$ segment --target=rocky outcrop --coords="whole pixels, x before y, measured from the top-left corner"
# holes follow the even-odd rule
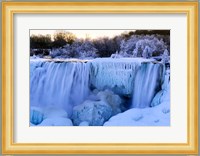
[[[122,101],[119,95],[114,94],[112,91],[106,90],[104,91],[102,91],[97,94],[97,95],[100,99],[100,100],[105,102],[111,106],[112,110],[112,116],[117,114],[121,112],[120,106],[121,108]]]
[[[82,123],[83,122],[88,122],[90,126],[102,126],[104,122],[108,120],[111,116],[112,114],[112,110],[111,106],[106,103],[107,102],[101,101],[91,101],[87,100],[82,104],[74,107],[73,110],[72,118],[74,125],[78,125]]]

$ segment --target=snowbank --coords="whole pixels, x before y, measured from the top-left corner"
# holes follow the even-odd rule
[[[51,118],[47,118],[42,121],[43,122],[38,125],[39,126],[73,126],[72,121],[70,119],[61,117],[55,117]]]
[[[170,104],[167,102],[165,102],[157,106],[153,107],[146,108],[142,109],[137,108],[133,108],[129,110],[112,117],[108,121],[104,123],[104,126],[170,126]]]
[[[68,118],[68,114],[63,109],[59,109],[55,107],[49,107],[45,108],[37,107],[31,107],[30,110],[30,126],[73,126],[72,121]]]

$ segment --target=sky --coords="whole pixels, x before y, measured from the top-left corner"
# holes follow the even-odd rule
[[[117,35],[119,35],[124,32],[135,31],[133,30],[66,30],[64,31],[68,31],[76,35],[77,38],[81,38],[84,39],[90,37],[88,38],[94,39],[100,37],[109,37],[111,38]],[[30,30],[30,35],[40,35],[38,34],[45,35],[50,34],[52,37],[53,35],[54,34],[56,30]]]

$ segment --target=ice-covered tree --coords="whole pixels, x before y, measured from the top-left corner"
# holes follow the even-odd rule
[[[54,59],[55,57],[68,58],[93,58],[97,57],[97,50],[92,43],[93,42],[87,41],[78,40],[74,41],[71,45],[69,44],[67,44],[61,48],[57,48],[52,50],[51,53],[51,55]]]
[[[169,53],[167,49],[165,49],[163,54],[162,57],[162,61],[160,62],[164,63],[168,63],[170,58],[169,57]]]
[[[152,51],[150,47],[149,46],[145,46],[144,51],[143,49],[142,57],[144,58],[148,58],[152,56]]]
[[[124,56],[127,56],[127,54],[133,57],[143,57],[148,58],[152,56],[155,56],[162,55],[164,51],[167,47],[165,43],[161,38],[160,40],[155,36],[157,35],[143,35],[141,36],[137,35],[133,35],[130,39],[126,40],[123,40],[120,45],[120,54]]]
[[[94,46],[90,41],[86,41],[82,43],[77,49],[79,53],[79,58],[93,58],[97,57],[97,50]]]

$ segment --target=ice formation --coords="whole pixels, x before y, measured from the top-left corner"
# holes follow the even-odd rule
[[[130,98],[132,98],[132,107],[140,108],[149,107],[153,98],[161,88],[163,78],[164,68],[163,64],[156,62],[152,59],[136,58],[101,58],[87,61],[70,60],[66,61],[51,60],[31,60],[30,65],[30,99],[31,107],[34,106],[41,108],[53,108],[56,110],[51,114],[63,114],[63,116],[57,116],[62,117],[68,116],[70,118],[72,114],[72,110],[75,106],[83,104],[85,100],[91,100],[98,101],[97,97],[101,100],[109,103],[112,107],[117,106],[115,101],[119,101],[120,97],[118,95]],[[100,96],[101,91],[105,91],[107,89],[112,90],[113,95],[109,93],[109,97],[112,97],[112,99]],[[90,98],[89,97],[91,89],[97,90],[96,97]],[[67,113],[67,115],[59,109],[64,109]],[[117,113],[112,113],[113,115],[119,113],[118,109],[116,107]]]
[[[165,76],[164,83],[162,85],[162,90],[161,90],[156,94],[151,103],[151,105],[152,107],[160,104],[164,102],[166,102],[170,103],[170,74],[169,72],[171,71],[167,70]]]
[[[150,59],[134,58],[122,58],[118,59],[97,59],[91,62],[91,81],[90,79],[92,85],[99,90],[109,89],[120,95],[126,96],[128,97],[132,97],[132,107],[141,107],[139,108],[149,107],[152,100],[155,95],[161,88],[163,81],[163,77],[165,69],[163,64],[154,61]]]
[[[109,89],[120,95],[130,97],[132,96],[134,79],[135,78],[135,74],[137,70],[140,66],[142,62],[150,62],[151,60],[144,59],[140,58],[127,58],[113,59],[111,58],[107,59],[103,58],[105,59],[95,59],[95,60],[91,62],[91,77],[90,82],[93,86],[99,90],[102,90]]]
[[[90,126],[102,126],[106,120],[107,121],[112,115],[112,110],[111,106],[104,101],[93,101],[87,100],[82,104],[74,107],[73,112],[72,118],[75,125],[78,125],[85,121],[89,123]]]
[[[35,61],[31,62],[30,81],[30,98],[31,106],[48,107],[52,106],[65,109],[69,115],[71,115],[72,107],[81,103],[85,100],[89,93],[89,68],[90,70],[89,64],[80,62],[65,62],[61,63],[49,62]]]
[[[41,108],[35,107],[31,107],[30,110],[30,123],[34,125],[40,124],[43,120],[44,118],[43,110]]]
[[[149,107],[151,103],[152,100],[157,92],[161,89],[161,85],[163,81],[164,71],[164,67],[162,64],[158,63],[142,63],[136,74],[133,86],[132,106],[133,107],[140,108]]]

